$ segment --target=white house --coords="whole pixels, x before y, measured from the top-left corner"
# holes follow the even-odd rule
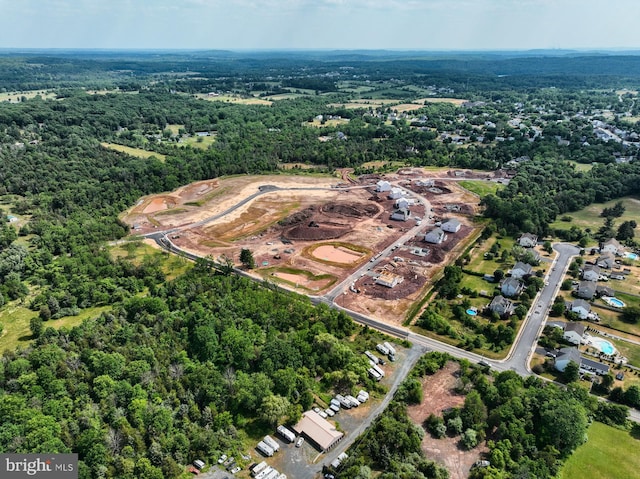
[[[528,248],[536,246],[538,238],[537,235],[534,235],[529,233],[526,233],[522,234],[518,241],[520,246],[522,246],[526,248]]]
[[[390,194],[388,196],[389,199],[398,199],[404,196],[404,191],[400,188],[395,187],[390,190]]]
[[[517,279],[512,277],[504,280],[502,284],[501,289],[502,295],[509,297],[517,296],[522,290],[523,286],[521,282]]]
[[[459,231],[461,227],[461,224],[459,220],[455,219],[451,219],[446,222],[442,224],[442,229],[447,232],[455,233]]]
[[[395,207],[399,209],[406,209],[410,206],[412,206],[414,202],[412,199],[407,199],[409,198],[401,197],[403,198],[398,198],[395,203]]]
[[[423,241],[435,244],[439,244],[443,242],[446,238],[446,234],[442,229],[438,227],[426,234]]]
[[[614,255],[622,256],[625,252],[624,248],[615,238],[611,238],[604,243],[601,249],[600,248],[601,253],[611,253]]]
[[[583,299],[576,299],[571,303],[570,310],[573,312],[578,314],[581,319],[587,319],[589,315],[590,311],[590,304]]]
[[[495,296],[489,305],[489,309],[493,312],[497,313],[501,316],[507,316],[513,314],[514,306],[513,302],[500,295],[497,296]]]
[[[601,270],[599,266],[595,265],[586,265],[583,270],[582,275],[582,279],[586,281],[598,281],[601,274]]]
[[[376,187],[376,191],[378,192],[382,192],[391,191],[391,186],[389,182],[387,181],[381,180],[377,182]]]
[[[604,375],[609,372],[609,366],[587,358],[582,357],[579,350],[575,348],[562,348],[555,360],[555,369],[561,372],[564,372],[568,364],[572,361],[579,365],[579,371],[582,373]]]
[[[520,279],[527,275],[531,274],[532,270],[532,266],[528,264],[521,262],[517,262],[511,271],[511,276],[514,278]]]
[[[409,212],[410,211],[405,208],[401,208],[396,210],[392,213],[391,218],[393,220],[401,221],[405,221],[409,218],[410,214]]]
[[[570,322],[566,325],[563,336],[563,339],[572,344],[577,345],[581,344],[585,330],[585,327],[580,323],[574,322]]]

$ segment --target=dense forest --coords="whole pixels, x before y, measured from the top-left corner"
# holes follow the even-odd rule
[[[0,452],[78,451],[81,461],[80,478],[176,478],[195,457],[211,462],[221,451],[242,451],[246,441],[270,429],[276,421],[294,421],[321,393],[352,390],[357,385],[384,392],[368,378],[366,360],[354,352],[375,344],[375,333],[357,328],[347,316],[293,295],[212,270],[205,260],[170,282],[157,260],[114,258],[108,243],[130,233],[117,216],[144,195],[171,190],[192,181],[236,174],[278,173],[287,163],[306,163],[312,174],[333,174],[337,168],[353,168],[356,174],[385,172],[403,166],[434,166],[511,171],[508,186],[482,200],[490,226],[509,234],[525,231],[546,235],[554,218],[592,203],[639,193],[640,171],[637,160],[640,125],[623,120],[640,112],[634,96],[614,90],[637,85],[638,57],[568,55],[549,59],[486,54],[464,60],[434,55],[409,60],[387,52],[335,54],[237,56],[229,52],[192,52],[185,54],[36,52],[0,55],[0,93],[10,99],[0,102],[0,218],[0,277],[0,313],[18,304],[38,313],[31,323],[33,343],[17,351],[6,351],[0,361]],[[574,389],[563,391],[504,372],[492,382],[471,367],[464,372],[487,409],[480,422],[468,422],[463,408],[459,417],[481,437],[492,437],[491,453],[506,477],[527,477],[522,470],[548,478],[579,440],[558,444],[544,425],[557,419],[544,403],[579,410],[581,418],[597,417],[600,409]],[[403,409],[409,395],[405,388],[368,434],[378,437],[347,466],[344,477],[367,477],[367,467],[386,471],[386,477],[445,477],[445,472],[419,453],[422,429],[409,423]],[[399,103],[417,101],[426,95],[470,100],[464,104],[422,102],[406,117],[385,105],[347,108],[349,100],[393,99]],[[110,306],[109,310],[73,329],[49,327],[57,320],[96,306]],[[212,93],[243,100],[278,94],[292,95],[263,105],[198,99],[195,95]],[[629,141],[604,141],[594,130],[606,121]],[[207,148],[181,143],[203,131],[216,138]],[[103,143],[132,147],[153,154],[147,159],[109,149]],[[400,431],[406,439],[394,452],[383,447],[390,434]],[[337,117],[340,123],[311,127],[318,117]],[[504,330],[494,342],[508,344],[514,332]],[[463,148],[453,142],[452,135],[469,138]],[[8,214],[20,216],[19,228],[8,222]],[[509,163],[526,157],[516,168]]]

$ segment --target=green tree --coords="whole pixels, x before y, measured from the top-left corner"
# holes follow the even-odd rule
[[[549,241],[545,241],[542,246],[543,250],[549,254],[550,254],[553,252],[553,248],[551,242]]]
[[[465,430],[462,436],[460,441],[463,447],[469,450],[477,446],[478,442],[477,436],[477,432],[473,429],[470,428]]]
[[[563,372],[563,378],[566,383],[576,382],[579,378],[579,364],[574,361],[569,361]]]
[[[640,307],[638,306],[629,305],[624,308],[621,315],[621,319],[626,322],[632,324],[637,324],[640,320]]]
[[[255,261],[253,255],[253,254],[250,249],[243,248],[242,250],[241,248],[240,259],[241,263],[248,269],[253,269],[255,266]]]
[[[44,324],[42,319],[38,316],[35,316],[30,319],[30,329],[33,337],[37,339],[38,338],[39,338],[44,330]]]
[[[291,405],[288,398],[272,394],[263,398],[260,411],[261,411],[261,418],[272,426],[276,426],[289,411]]]

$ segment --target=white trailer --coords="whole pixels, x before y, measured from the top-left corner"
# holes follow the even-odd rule
[[[341,404],[339,400],[334,398],[335,399],[331,399],[330,404],[335,406],[339,409]]]
[[[354,407],[358,407],[360,404],[360,402],[354,397],[350,395],[348,395],[344,397],[346,399],[351,402],[351,403]]]
[[[380,381],[382,378],[382,376],[376,371],[372,368],[370,368],[369,370],[368,368],[368,373],[371,377],[377,381]]]
[[[364,390],[361,390],[358,392],[358,396],[359,395],[366,397],[367,401],[369,398],[369,394],[368,392]]]
[[[376,348],[381,354],[387,355],[389,354],[389,350],[382,344],[378,344],[377,343]]]
[[[364,396],[359,394],[356,398],[360,403],[362,403],[366,402],[368,398]]]
[[[274,440],[271,436],[267,435],[263,438],[263,442],[273,449],[275,453],[276,452],[280,449],[280,446],[278,442]]]
[[[370,359],[370,360],[376,364],[380,363],[379,362],[379,358],[369,351],[368,350],[363,353]]]
[[[264,479],[270,472],[274,470],[271,466],[268,466],[265,468],[259,473],[255,476],[255,479]]]
[[[264,479],[277,479],[280,474],[280,472],[274,469],[270,472],[270,473],[265,476]]]
[[[255,448],[266,456],[270,457],[273,456],[273,455],[275,451],[268,445],[262,441],[260,441]]]
[[[335,413],[338,413],[340,410],[340,406],[335,404],[331,404],[329,408],[330,409]]]
[[[382,377],[386,376],[385,375],[385,372],[378,366],[373,366],[372,369],[373,369]]]
[[[290,442],[294,442],[296,437],[296,435],[291,431],[284,426],[282,425],[281,425],[277,427],[277,432],[284,438]]]
[[[261,472],[265,470],[268,466],[267,462],[262,461],[253,467],[252,471],[251,469],[251,474],[255,477]]]
[[[387,342],[384,342],[383,345],[389,351],[388,354],[394,356],[396,355],[396,351],[394,347]]]
[[[346,400],[344,396],[338,394],[337,396],[336,394],[336,398],[340,403],[340,405],[345,408],[348,409],[352,407],[352,405],[350,401]]]

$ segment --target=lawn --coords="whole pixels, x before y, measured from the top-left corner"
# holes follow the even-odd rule
[[[144,260],[151,261],[158,261],[162,270],[165,274],[168,280],[171,280],[187,271],[192,263],[188,260],[182,257],[176,255],[172,255],[140,241],[132,241],[111,247],[110,251],[113,258],[125,258],[137,265],[141,264]]]
[[[44,99],[51,99],[56,98],[56,94],[52,92],[45,90],[38,90],[34,91],[25,91],[21,92],[17,91],[13,92],[6,92],[0,93],[0,102],[7,101],[14,103],[20,102],[22,97],[24,97],[27,99],[32,99],[39,95]]]
[[[637,450],[640,446],[638,426],[631,432],[620,430],[594,421],[588,431],[588,441],[577,449],[565,464],[558,475],[558,479],[576,479],[591,478],[614,479],[625,479],[637,477],[640,469],[640,454],[637,454]]]
[[[180,139],[179,146],[183,147],[188,145],[194,148],[205,149],[209,148],[216,140],[216,135],[211,135],[207,136],[193,136],[186,138]]]
[[[624,341],[607,338],[615,347],[622,355],[628,359],[628,364],[633,366],[640,367],[640,346]]]
[[[585,172],[585,171],[589,171],[593,168],[593,164],[585,164],[579,163],[575,161],[569,161],[570,164],[574,165],[576,171]]]
[[[179,134],[179,130],[185,128],[185,125],[181,124],[167,124],[166,129],[170,130],[172,134],[176,136]]]
[[[476,245],[471,252],[471,259],[468,265],[465,266],[465,269],[485,274],[493,274],[496,269],[502,269],[505,273],[513,266],[514,262],[511,258],[506,263],[500,262],[500,255],[503,250],[511,251],[515,241],[513,238],[493,236],[486,240],[480,245]],[[490,252],[491,247],[497,242],[500,247],[495,259],[491,260],[485,259],[484,254]]]
[[[3,326],[3,332],[0,338],[0,351],[15,350],[18,346],[25,347],[32,341],[30,326],[30,319],[34,317],[38,314],[14,302],[5,307],[0,313],[0,322]],[[82,323],[83,319],[97,317],[104,311],[111,309],[110,305],[82,310],[78,316],[69,316],[54,320],[49,320],[44,323],[44,327],[52,327],[56,329],[63,327],[71,328]]]
[[[105,148],[111,149],[116,151],[123,152],[131,156],[146,159],[153,157],[164,163],[166,157],[165,155],[151,151],[110,143],[102,142],[101,145]]]
[[[625,213],[620,218],[616,218],[615,222],[615,226],[619,226],[622,222],[632,220],[637,221],[640,216],[640,199],[632,197],[625,197],[620,199],[614,200],[604,203],[594,203],[579,211],[569,213],[565,216],[571,216],[572,221],[563,221],[559,218],[554,222],[550,224],[550,229],[563,229],[568,230],[574,225],[583,229],[589,228],[595,233],[603,224],[605,219],[600,216],[602,210],[606,207],[611,207],[620,200],[626,209]]]
[[[504,185],[500,183],[488,181],[468,180],[460,181],[458,184],[464,188],[482,197],[483,197],[489,194],[494,194],[500,189],[504,188]]]
[[[342,119],[335,119],[325,120],[323,124],[323,122],[315,119],[311,122],[304,122],[303,125],[316,127],[320,128],[321,127],[335,127],[349,123],[349,119],[340,118]]]
[[[211,101],[242,104],[251,105],[265,105],[270,106],[273,102],[271,101],[254,97],[250,97],[246,98],[238,96],[232,95],[224,95],[210,96],[207,94],[195,94],[196,98]]]

